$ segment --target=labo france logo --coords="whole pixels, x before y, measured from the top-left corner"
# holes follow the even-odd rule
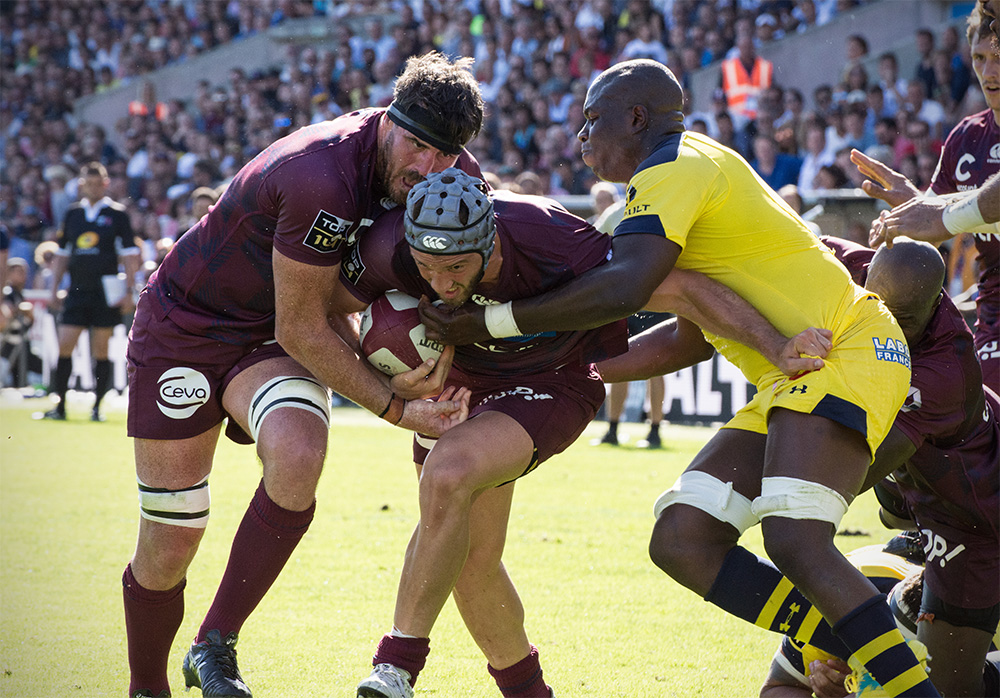
[[[158,391],[157,406],[163,414],[172,419],[186,419],[193,415],[198,408],[207,402],[210,396],[210,386],[204,375],[198,371],[185,367],[176,367],[163,372],[158,381]]]

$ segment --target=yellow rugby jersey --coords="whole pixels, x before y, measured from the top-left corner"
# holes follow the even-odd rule
[[[789,207],[737,153],[698,133],[671,134],[639,168],[628,184],[626,211],[614,234],[645,233],[663,235],[683,248],[675,266],[700,272],[725,284],[755,306],[779,331],[790,337],[811,326],[834,331],[834,343],[854,315],[848,309],[871,295],[853,283],[847,271]],[[706,333],[708,340],[755,384],[773,367],[762,355],[743,345]]]

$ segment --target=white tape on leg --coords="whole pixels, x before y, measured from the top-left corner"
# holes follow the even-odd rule
[[[272,379],[263,384],[254,395],[248,413],[248,422],[252,438],[257,441],[260,429],[266,417],[275,410],[288,407],[306,410],[320,417],[329,428],[330,422],[330,390],[314,379],[300,376],[281,376]]]
[[[734,490],[731,482],[725,483],[711,475],[700,471],[687,471],[682,474],[670,489],[661,494],[654,506],[654,515],[657,520],[667,507],[676,504],[686,504],[702,510],[717,519],[733,526],[741,534],[759,522],[751,510],[751,503],[749,499]]]
[[[203,480],[190,487],[177,490],[152,487],[137,479],[139,492],[140,514],[142,518],[164,524],[192,528],[205,528],[208,524],[210,505],[210,493],[207,475]]]

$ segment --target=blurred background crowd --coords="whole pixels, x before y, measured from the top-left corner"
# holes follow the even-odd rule
[[[842,46],[842,69],[824,77],[817,88],[778,83],[772,66],[757,53],[763,47],[826,24],[859,7],[889,0],[516,0],[104,0],[91,2],[7,0],[0,4],[0,142],[0,221],[10,236],[10,257],[28,260],[28,288],[45,288],[57,230],[68,206],[78,198],[76,177],[82,165],[97,160],[107,167],[111,181],[108,196],[126,205],[142,248],[147,275],[181,234],[213,203],[229,178],[272,141],[298,128],[366,106],[385,106],[391,101],[393,84],[407,57],[431,50],[471,58],[487,104],[485,128],[469,147],[497,186],[557,197],[589,197],[597,180],[580,159],[578,139],[585,93],[594,76],[619,60],[646,56],[667,64],[686,85],[698,71],[715,66],[719,75],[709,108],[690,109],[685,123],[740,151],[770,185],[798,207],[820,192],[854,189],[861,180],[847,159],[851,147],[861,149],[910,177],[921,189],[929,185],[945,135],[963,116],[985,108],[960,24],[917,30],[910,39],[919,58],[912,70],[903,70],[895,52],[872,51],[879,27],[857,27]],[[267,68],[231,68],[225,80],[212,82],[192,70],[184,97],[158,97],[153,77],[160,71],[307,18],[324,20],[330,41],[284,43],[282,58]],[[127,108],[98,124],[79,116],[79,102],[121,88],[130,92]],[[975,277],[954,254],[950,291],[962,291]],[[731,71],[745,65],[745,78]]]

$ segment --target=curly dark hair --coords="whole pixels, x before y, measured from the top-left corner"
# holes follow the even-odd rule
[[[484,103],[476,80],[471,69],[473,58],[460,58],[453,62],[441,53],[432,51],[422,56],[409,57],[403,72],[396,81],[394,92],[394,100],[404,111],[415,104],[440,116],[442,124],[446,124],[453,142],[465,144],[477,135],[482,127],[484,112]]]

